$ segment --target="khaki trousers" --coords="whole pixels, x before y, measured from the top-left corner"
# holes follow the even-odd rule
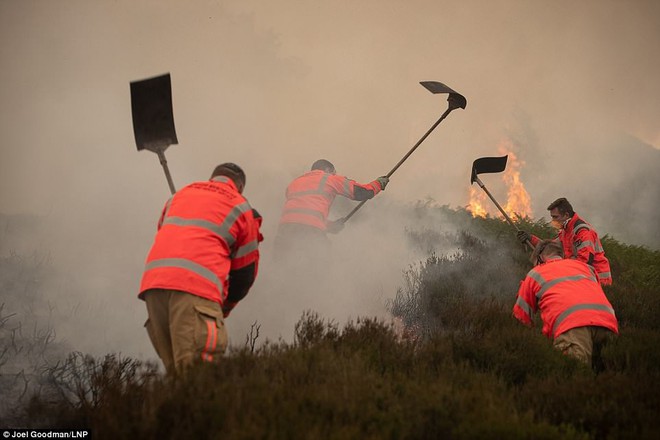
[[[218,362],[227,348],[228,340],[220,304],[198,296],[179,291],[162,289],[152,289],[145,292],[143,296],[146,303],[148,318],[145,324],[149,337],[168,374],[182,374],[194,361]]]
[[[554,347],[563,352],[563,354],[574,357],[588,365],[593,366],[592,361],[599,361],[601,348],[611,337],[614,333],[607,328],[596,326],[584,326],[570,329],[554,338]]]

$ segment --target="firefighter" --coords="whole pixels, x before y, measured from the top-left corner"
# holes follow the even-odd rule
[[[599,236],[592,226],[577,215],[566,198],[559,198],[550,204],[547,209],[550,213],[553,226],[559,230],[559,235],[554,239],[562,243],[565,258],[577,259],[595,268],[599,281],[602,285],[612,285],[611,271],[609,262],[605,255]],[[521,230],[516,236],[523,244],[529,239],[534,247],[542,240],[538,237]]]
[[[263,238],[260,232],[261,218],[242,195],[246,180],[243,170],[234,163],[225,163],[215,167],[210,180],[192,183],[175,193],[166,203],[158,223],[158,230],[147,258],[138,297],[146,302],[148,319],[145,325],[150,339],[168,374],[180,374],[195,361],[218,362],[228,343],[224,320],[240,300],[246,296],[257,275],[259,256],[258,244]]]
[[[554,341],[553,345],[562,352],[596,368],[600,367],[600,351],[605,342],[618,332],[617,318],[611,304],[606,298],[593,267],[574,259],[564,259],[562,245],[555,240],[543,240],[536,247],[532,256],[538,263],[527,275],[520,285],[517,300],[513,308],[513,315],[524,324],[532,326],[532,314],[539,309],[543,323],[542,333]]]
[[[327,242],[326,232],[335,233],[339,232],[343,227],[343,221],[328,221],[328,216],[332,203],[337,195],[358,201],[362,201],[370,199],[384,189],[389,181],[389,177],[383,176],[367,184],[361,184],[344,176],[337,175],[334,165],[325,159],[320,159],[313,163],[310,171],[292,181],[286,189],[286,199],[281,216],[276,239],[276,247],[279,253],[287,253],[298,251],[299,245],[308,244],[319,251],[317,244],[321,243],[321,249]]]

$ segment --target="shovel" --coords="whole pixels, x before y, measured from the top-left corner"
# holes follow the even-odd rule
[[[157,154],[166,176],[171,193],[175,194],[176,190],[170,174],[164,152],[172,144],[178,144],[174,123],[170,73],[142,80],[130,82],[132,114],[134,134],[138,151],[145,149]]]
[[[434,81],[425,81],[419,83],[430,92],[434,94],[448,94],[448,108],[441,116],[427,131],[408,152],[386,175],[389,179],[394,172],[398,169],[419,146],[444,119],[448,116],[450,112],[458,108],[465,109],[468,102],[465,97],[442,83]],[[343,224],[351,218],[366,202],[366,200],[361,202],[347,215],[337,221]]]
[[[478,174],[487,173],[498,173],[505,170],[508,157],[508,155],[500,157],[484,157],[476,159],[473,163],[471,177],[471,185],[475,182],[485,191],[488,196],[494,203],[510,225],[518,232],[520,230],[488,190],[481,180],[479,179]],[[529,238],[526,243],[531,249],[535,249]]]

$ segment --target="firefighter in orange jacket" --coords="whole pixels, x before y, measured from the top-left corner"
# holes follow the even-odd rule
[[[558,237],[554,240],[560,241],[563,247],[565,257],[579,260],[593,267],[598,275],[599,282],[603,285],[612,285],[612,276],[609,261],[605,256],[603,247],[597,233],[592,226],[579,217],[574,211],[571,205],[566,198],[559,198],[548,206],[553,224],[559,231]],[[529,239],[534,247],[542,240],[538,237],[521,230],[517,235],[519,240],[524,243]]]
[[[238,302],[246,296],[257,275],[259,256],[258,245],[262,238],[259,230],[261,218],[242,195],[246,180],[243,170],[233,163],[224,163],[215,168],[209,181],[195,182],[179,190],[167,201],[158,223],[158,231],[147,259],[141,282],[139,298],[146,302],[148,317],[145,326],[151,341],[169,374],[181,373],[194,361],[218,362],[227,347],[227,336],[224,321]]]
[[[540,309],[543,326],[542,333],[554,341],[554,346],[565,354],[576,358],[590,365],[595,361],[600,361],[600,350],[605,342],[614,334],[618,334],[618,325],[614,310],[605,295],[592,267],[578,260],[564,259],[561,244],[552,240],[540,241],[532,256],[540,263],[529,271],[519,288],[517,300],[513,308],[513,315],[524,324],[532,326],[532,314]]]
[[[327,160],[321,159],[313,163],[310,171],[292,181],[286,189],[286,200],[281,217],[276,240],[278,249],[290,250],[296,246],[291,243],[315,242],[326,240],[326,232],[337,233],[343,228],[343,223],[339,221],[332,222],[327,219],[332,203],[337,195],[360,201],[371,199],[386,187],[389,179],[384,176],[366,184],[361,184],[344,176],[337,175],[333,164]]]

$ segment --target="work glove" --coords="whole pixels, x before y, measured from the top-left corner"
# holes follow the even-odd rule
[[[518,240],[523,244],[524,244],[529,240],[531,243],[531,238],[530,234],[525,231],[521,230],[519,230],[516,235],[517,235]]]
[[[344,221],[343,219],[339,219],[335,221],[328,221],[326,225],[326,231],[329,233],[336,234],[343,230],[344,226]]]
[[[386,186],[389,182],[389,177],[385,176],[381,176],[376,179],[379,183],[381,187],[381,190],[384,190]]]

